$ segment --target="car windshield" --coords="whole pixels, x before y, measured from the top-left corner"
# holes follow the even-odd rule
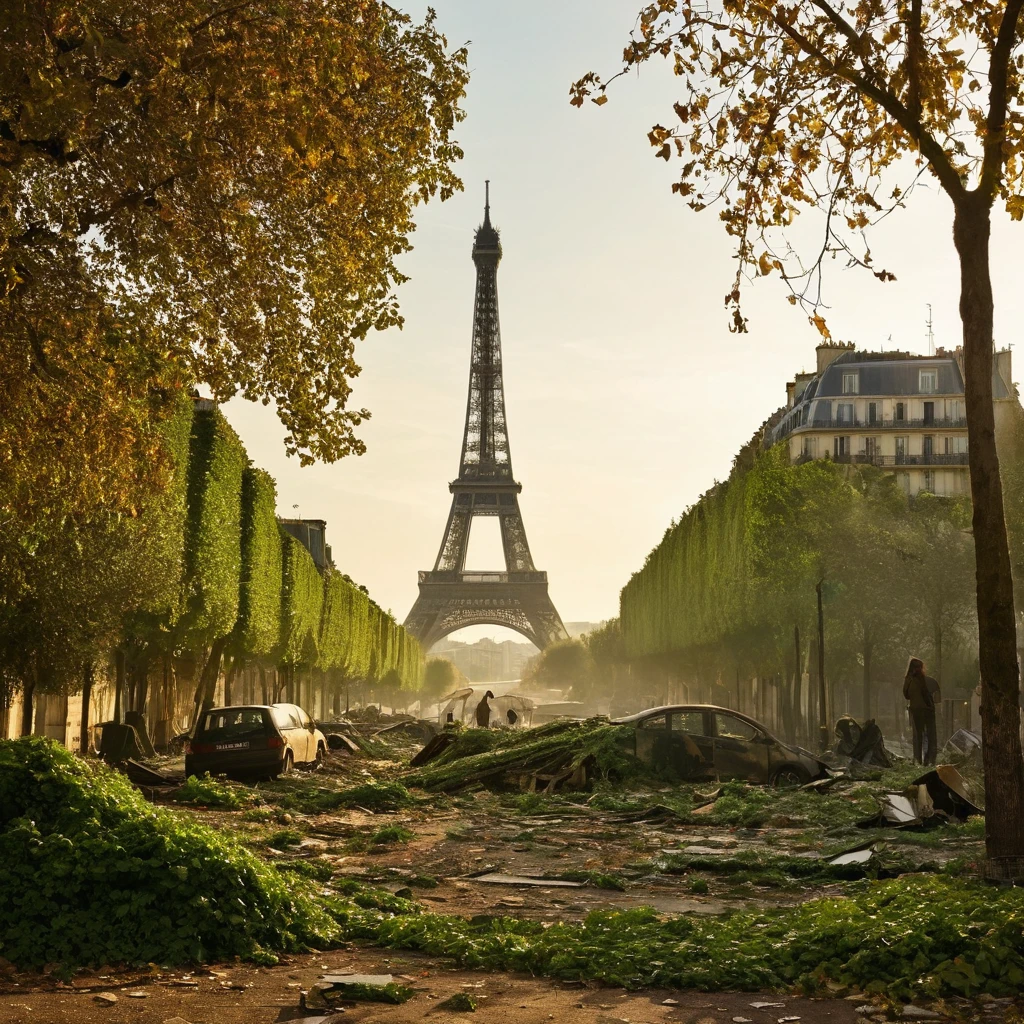
[[[259,708],[238,708],[221,710],[207,713],[202,718],[198,734],[208,741],[236,740],[264,734],[269,731],[269,725],[265,718],[264,710]]]

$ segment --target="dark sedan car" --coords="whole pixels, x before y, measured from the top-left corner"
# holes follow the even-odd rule
[[[276,704],[271,706],[233,706],[212,709],[202,715],[189,742],[185,765],[186,775],[219,774],[241,777],[273,777],[290,772],[294,765],[320,763],[326,755],[327,742],[314,721],[298,705]]]
[[[693,781],[705,779],[741,779],[778,786],[800,785],[826,774],[828,768],[816,756],[803,749],[780,741],[758,722],[738,712],[711,705],[674,705],[654,708],[613,721],[617,724],[634,726],[634,754],[656,768],[664,767],[674,771],[680,778]]]

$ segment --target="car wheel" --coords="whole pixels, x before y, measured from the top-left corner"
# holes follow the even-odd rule
[[[294,759],[291,750],[286,750],[281,773],[283,775],[288,775],[292,773],[294,765]]]
[[[796,765],[787,765],[776,770],[771,779],[771,785],[776,788],[783,789],[791,789],[804,785],[810,781],[810,775],[805,769]]]

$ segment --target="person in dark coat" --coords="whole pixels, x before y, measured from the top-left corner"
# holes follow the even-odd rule
[[[940,700],[940,691],[938,682],[925,674],[925,664],[918,658],[911,658],[909,662],[903,688],[903,694],[907,702],[913,730],[914,761],[920,764],[935,764],[937,753],[936,707]]]
[[[494,694],[488,690],[477,706],[476,711],[476,718],[477,726],[481,728],[489,728],[491,711],[488,700],[494,698]]]

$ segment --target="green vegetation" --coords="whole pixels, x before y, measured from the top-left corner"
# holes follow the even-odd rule
[[[871,466],[851,467],[820,459],[793,465],[783,443],[763,452],[759,435],[742,451],[728,480],[711,489],[671,527],[621,594],[621,625],[625,655],[701,683],[710,697],[709,680],[759,677],[781,687],[782,726],[793,736],[800,731],[792,682],[794,626],[809,640],[816,620],[816,583],[823,579],[830,680],[874,702],[873,687],[878,678],[902,679],[908,648],[928,658],[941,648],[943,684],[974,687],[977,679],[969,502],[923,494],[910,503],[898,488],[895,478]]]
[[[277,650],[282,634],[282,543],[276,515],[276,488],[273,478],[265,471],[249,466],[242,474],[241,570],[239,608],[236,635],[241,650],[247,655],[267,658]]]
[[[297,949],[307,944],[321,947],[339,941],[343,933],[339,925],[308,893],[225,834],[170,811],[153,809],[123,776],[101,764],[82,761],[51,741],[34,737],[0,743],[0,955],[22,966],[153,962],[182,963]]]
[[[83,762],[48,740],[34,738],[0,743],[0,955],[20,965],[140,962],[180,963],[233,956],[262,959],[307,945],[320,949],[355,940],[447,957],[466,967],[523,971],[564,979],[592,979],[627,986],[833,991],[836,986],[901,998],[958,994],[1010,995],[1024,985],[1024,893],[993,889],[962,876],[963,865],[954,863],[943,873],[903,875],[898,881],[855,880],[864,869],[837,869],[820,861],[762,851],[711,856],[666,855],[664,870],[688,874],[690,892],[707,893],[710,879],[764,886],[794,886],[846,881],[841,894],[771,911],[738,912],[712,920],[696,915],[667,919],[648,909],[591,913],[583,923],[453,917],[423,913],[417,902],[335,874],[325,859],[262,861],[228,834],[147,804],[123,777],[98,763]],[[334,795],[347,805],[407,806],[412,797],[400,784],[387,783],[354,788]],[[558,876],[616,889],[625,884],[618,872],[568,871]],[[777,803],[807,796],[836,807],[847,801],[834,795],[775,793]],[[586,806],[551,798],[545,808],[586,817]],[[296,828],[267,837],[279,848],[302,837]],[[402,872],[384,868],[375,875],[418,884]],[[956,830],[975,839],[979,826],[972,821]],[[724,793],[742,803],[747,787]],[[667,794],[651,793],[652,808]]]
[[[361,983],[346,984],[339,989],[334,990],[338,1001],[370,1002],[397,1005],[407,1002],[416,993],[412,988],[394,982],[390,982],[384,985],[372,985]]]
[[[205,773],[202,777],[190,776],[183,785],[176,790],[173,796],[175,802],[207,807],[237,810],[251,803],[252,797],[247,791],[231,786],[211,777],[209,773]],[[245,793],[246,797],[241,796]]]
[[[941,877],[906,877],[894,882],[864,882],[844,898],[825,898],[777,911],[737,913],[713,920],[693,915],[666,920],[651,909],[591,912],[583,922],[539,922],[506,918],[468,921],[426,914],[383,921],[376,932],[376,942],[452,958],[465,967],[521,971],[566,979],[592,979],[626,987],[691,988],[706,990],[798,989],[811,993],[825,992],[828,983],[901,998],[925,995],[1016,995],[1024,981],[1024,941],[1021,930],[1024,895],[1020,890],[995,891],[979,883]]]
[[[187,647],[208,645],[232,632],[238,617],[241,570],[241,533],[242,475],[248,461],[242,442],[218,409],[196,411],[194,416],[188,470],[188,522],[186,535],[184,584],[186,596],[185,614],[179,628],[180,636]]]
[[[405,844],[416,838],[415,833],[404,826],[398,825],[388,825],[377,830],[371,837],[371,843],[375,845],[384,845]]]
[[[590,778],[620,780],[645,777],[649,774],[643,764],[627,752],[623,744],[633,735],[629,726],[612,726],[604,719],[592,719],[585,722],[557,722],[531,730],[504,732],[498,731],[468,730],[434,762],[407,775],[405,782],[431,791],[452,792],[475,783],[498,787],[514,785],[518,777],[541,771],[574,769],[586,764]]]
[[[278,849],[286,849],[287,847],[299,845],[302,841],[303,837],[302,833],[295,829],[289,828],[283,828],[265,837],[262,844]]]
[[[281,661],[286,664],[314,664],[317,659],[317,646],[324,599],[324,583],[311,556],[301,541],[288,534],[282,532],[284,585],[282,596],[282,620]]]
[[[469,994],[462,992],[458,992],[438,1004],[438,1008],[452,1012],[475,1012],[477,1005],[476,1001]]]
[[[262,798],[280,809],[308,814],[322,814],[341,809],[362,809],[377,813],[391,813],[413,805],[415,800],[406,787],[396,780],[369,782],[343,790],[328,789],[317,785],[315,776],[290,784],[274,783],[261,788]]]

